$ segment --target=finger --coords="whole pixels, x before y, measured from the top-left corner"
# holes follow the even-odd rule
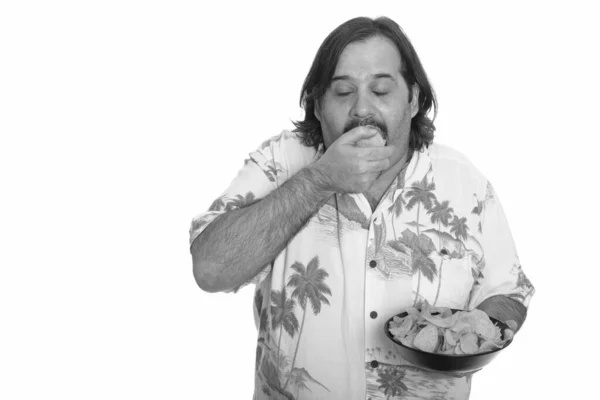
[[[340,142],[347,144],[354,144],[358,141],[362,139],[367,139],[373,137],[380,132],[375,128],[363,126],[359,126],[347,132],[340,137]]]
[[[378,147],[385,147],[386,143],[386,141],[381,134],[377,134],[365,139],[361,139],[359,140],[354,144],[358,147],[365,147],[369,148]]]
[[[368,161],[366,164],[365,169],[365,173],[369,173],[378,172],[386,170],[390,167],[391,163],[389,159],[382,159],[384,160],[372,161]]]
[[[395,150],[395,147],[391,145],[385,147],[367,148],[357,148],[356,156],[359,158],[370,161],[376,161],[390,158],[393,154]]]

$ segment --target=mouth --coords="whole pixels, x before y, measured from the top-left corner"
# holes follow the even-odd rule
[[[372,129],[376,129],[381,137],[383,138],[387,146],[387,134],[376,126],[372,125],[365,125],[368,127]]]
[[[378,121],[372,117],[369,117],[361,119],[353,119],[349,121],[344,127],[343,133],[345,133],[354,128],[361,126],[367,127],[372,129],[376,129],[380,136],[384,141],[386,146],[388,139],[388,135],[386,127],[384,123]]]

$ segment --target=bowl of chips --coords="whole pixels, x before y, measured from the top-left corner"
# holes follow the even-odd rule
[[[409,308],[404,312],[396,315],[386,321],[384,327],[387,337],[395,343],[402,357],[408,361],[420,367],[431,370],[462,373],[473,372],[484,367],[512,342],[516,325],[515,321],[502,322],[490,317],[481,310],[461,310],[442,307],[432,307],[425,301],[420,310],[414,307]]]

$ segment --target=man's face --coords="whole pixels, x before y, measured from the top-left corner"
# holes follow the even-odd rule
[[[416,86],[413,90],[413,99],[410,104],[408,100],[409,94],[408,88],[400,73],[401,65],[400,55],[393,43],[386,38],[375,36],[363,42],[352,43],[345,48],[340,57],[330,86],[315,107],[315,114],[321,123],[324,142],[327,148],[344,133],[359,125],[373,125],[379,128],[388,144],[392,144],[397,148],[391,159],[392,165],[399,161],[409,148],[410,121],[418,111],[417,103],[418,93]]]

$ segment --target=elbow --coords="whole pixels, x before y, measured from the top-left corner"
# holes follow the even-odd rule
[[[216,293],[224,290],[219,286],[218,281],[214,275],[207,273],[203,273],[200,269],[194,266],[194,277],[197,284],[202,291],[209,293]]]
[[[197,273],[195,268],[194,270],[194,276],[196,283],[201,290],[208,293],[215,293],[220,291],[216,288],[216,287],[213,282],[212,282],[201,274]]]
[[[213,270],[208,263],[202,261],[193,256],[193,273],[195,281],[199,288],[205,292],[214,293],[222,291],[219,287],[218,280],[216,275]]]
[[[191,245],[191,251],[193,266],[193,275],[197,285],[202,290],[209,293],[213,293],[218,292],[216,274],[213,272],[216,270],[211,264],[203,253],[201,248],[200,235]]]

